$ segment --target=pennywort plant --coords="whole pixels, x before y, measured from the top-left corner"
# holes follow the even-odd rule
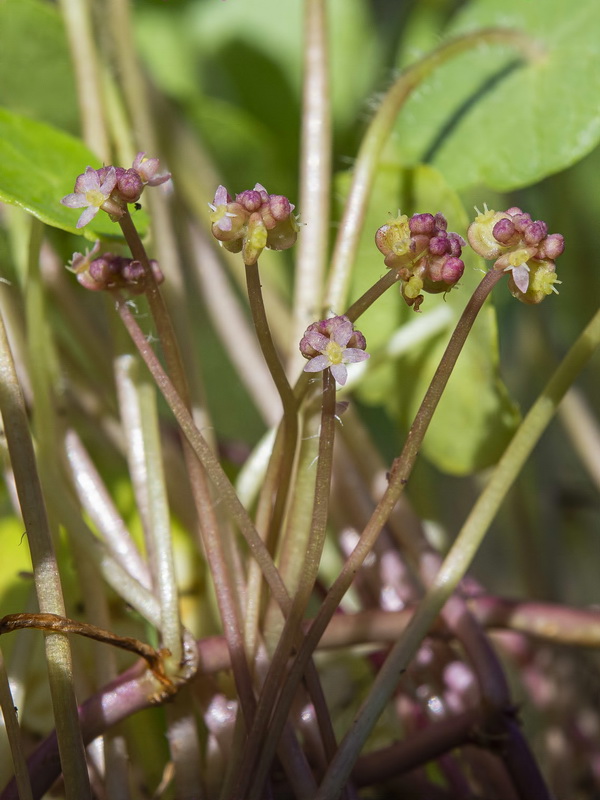
[[[551,584],[543,565],[550,546],[530,532],[550,524],[539,495],[560,464],[547,457],[543,481],[527,475],[527,462],[565,396],[571,400],[567,438],[594,482],[599,440],[591,401],[572,387],[600,342],[600,312],[592,291],[581,293],[593,251],[571,235],[583,209],[561,207],[559,192],[520,191],[588,156],[600,136],[597,115],[576,100],[577,81],[598,71],[597,47],[588,47],[599,11],[592,0],[573,13],[558,0],[529,5],[473,0],[453,19],[443,40],[419,58],[396,57],[402,68],[376,100],[370,121],[356,124],[356,97],[340,112],[339,80],[368,72],[374,42],[393,50],[392,29],[409,49],[422,21],[417,4],[403,21],[392,4],[306,0],[292,3],[285,27],[276,0],[164,3],[54,4],[40,0],[6,0],[0,7],[0,38],[19,63],[2,23],[73,60],[62,77],[52,76],[49,91],[69,90],[81,118],[82,142],[37,95],[24,116],[11,83],[0,109],[0,175],[3,281],[0,291],[0,408],[4,425],[6,541],[26,534],[31,562],[2,572],[0,798],[220,798],[227,800],[422,797],[584,798],[596,779],[598,713],[580,677],[586,650],[598,646],[598,611]],[[500,377],[496,329],[512,350],[506,361],[530,408],[522,420]],[[304,66],[297,111],[284,90],[294,46]],[[578,286],[570,347],[555,344],[562,314],[574,304],[571,285]],[[492,524],[499,567],[486,563],[482,543]],[[512,560],[500,547],[515,529],[521,534]],[[354,159],[350,171],[336,170],[349,149]],[[462,199],[482,206],[469,221]],[[545,386],[533,399],[524,384]],[[196,86],[195,69],[211,84]],[[216,73],[210,51],[220,46]],[[548,352],[565,350],[552,366]],[[549,113],[561,95],[561,115]]]

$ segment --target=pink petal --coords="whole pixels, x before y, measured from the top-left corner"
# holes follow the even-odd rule
[[[108,197],[113,190],[116,184],[117,180],[116,172],[115,168],[111,166],[107,174],[103,183],[99,187],[100,192],[107,197]],[[97,172],[96,175],[97,178]]]
[[[323,370],[327,368],[330,364],[329,359],[323,355],[319,355],[310,360],[305,366],[304,369],[305,372],[318,372]]]
[[[512,269],[512,274],[513,280],[518,289],[523,293],[527,292],[529,284],[529,270],[525,265],[521,265]]]
[[[338,344],[343,347],[348,343],[353,333],[353,324],[349,321],[351,320],[341,319],[332,326],[331,339]]]
[[[321,334],[314,330],[308,330],[304,337],[311,347],[320,352],[323,352],[326,348],[330,341],[329,338]]]
[[[99,210],[99,208],[94,206],[89,206],[81,215],[76,225],[77,228],[81,228],[88,224],[92,220]]]
[[[370,354],[362,350],[355,348],[345,348],[343,355],[343,363],[354,363],[361,362],[369,358],[370,358]]]
[[[347,371],[346,367],[342,364],[336,364],[331,366],[331,372],[336,381],[341,385],[345,385],[347,378]]]
[[[61,203],[66,206],[72,208],[80,208],[88,206],[89,204],[85,197],[85,195],[80,193],[74,193],[66,196],[62,198]]]

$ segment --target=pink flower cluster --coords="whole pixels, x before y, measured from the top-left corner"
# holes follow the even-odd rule
[[[442,214],[421,213],[413,215],[410,219],[405,215],[400,215],[377,231],[375,241],[378,248],[385,256],[384,262],[388,268],[396,270],[402,281],[402,294],[408,305],[418,311],[423,299],[421,292],[436,293],[447,292],[460,280],[464,271],[464,264],[460,257],[465,242],[457,233],[447,232],[447,221]]]
[[[483,213],[479,212],[475,220],[470,226],[467,234],[470,245],[482,257],[489,260],[495,259],[494,269],[510,272],[509,289],[516,298],[528,304],[536,304],[553,292],[558,293],[554,285],[561,283],[557,279],[554,260],[564,252],[564,237],[560,234],[548,234],[548,225],[542,220],[533,221],[529,214],[516,207],[512,207],[504,212],[498,212],[485,208]]]
[[[295,244],[299,227],[297,220],[293,213],[294,207],[285,196],[268,194],[264,187],[257,183],[253,189],[237,194],[234,201],[222,184],[217,188],[213,203],[209,204],[213,236],[230,252],[241,252],[245,264],[255,264],[265,247],[276,250],[288,249]]]
[[[363,361],[371,357],[365,352],[366,342],[364,335],[359,331],[354,329],[353,324],[347,316],[336,316],[331,318],[316,322],[310,325],[300,342],[300,351],[305,358],[310,359],[304,368],[305,372],[319,372],[329,368],[334,378],[341,385],[345,385],[347,378],[347,371],[346,364]]]
[[[134,160],[131,168],[127,169],[120,167],[106,166],[96,170],[89,166],[77,177],[74,188],[74,192],[62,198],[61,203],[67,207],[84,209],[76,225],[77,228],[82,228],[92,220],[100,209],[104,210],[115,220],[122,216],[128,203],[137,203],[146,185],[157,186],[169,180],[170,174],[158,175],[159,161],[155,158],[145,158],[145,153],[139,152]]]
[[[140,294],[144,292],[147,286],[147,277],[143,266],[139,261],[110,253],[106,253],[96,257],[100,243],[96,242],[92,250],[84,254],[75,253],[69,268],[75,273],[78,281],[85,288],[92,291],[98,291],[116,289],[125,289],[134,294]],[[155,279],[158,284],[163,283],[164,277],[156,261],[151,260],[150,264]]]

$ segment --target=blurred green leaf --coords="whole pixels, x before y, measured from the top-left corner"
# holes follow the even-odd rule
[[[80,140],[45,124],[15,114],[0,108],[0,200],[20,206],[46,224],[74,233],[80,234],[93,241],[102,237],[120,237],[120,228],[103,212],[99,213],[89,225],[80,230],[75,229],[81,211],[60,205],[61,198],[72,192],[75,179],[88,165],[98,168],[103,165]],[[141,211],[135,214],[136,225],[141,233],[147,225],[147,216]]]
[[[397,289],[393,287],[359,319],[358,328],[366,335],[369,352],[373,353],[372,362],[358,391],[359,397],[367,404],[384,405],[390,414],[405,427],[411,424],[453,329],[469,298],[482,276],[483,263],[466,248],[464,255],[466,270],[458,288],[445,295],[426,295],[418,315],[406,306]],[[467,474],[490,465],[499,458],[514,430],[518,416],[498,375],[498,349],[495,312],[489,301],[479,317],[456,366],[424,441],[422,453],[441,470],[454,474]],[[380,168],[366,219],[353,280],[352,299],[356,298],[385,271],[383,260],[373,241],[374,232],[401,208],[405,214],[441,211],[447,217],[450,230],[455,230],[464,236],[468,221],[459,199],[435,170],[426,166],[403,172],[394,166],[385,165]],[[416,322],[419,329],[413,344],[408,343],[395,357],[386,354],[390,340],[401,332],[404,325],[409,336]],[[345,175],[337,187],[343,192],[348,180]]]
[[[0,0],[0,105],[20,114],[39,119],[74,133],[80,124],[72,65],[60,12],[54,4],[40,0]]]
[[[560,0],[538,2],[478,0],[465,7],[447,32],[454,35],[490,27],[510,28],[529,33],[541,54],[529,63],[518,62],[514,49],[485,45],[454,59],[435,72],[410,98],[397,121],[395,148],[403,163],[410,164],[425,160],[435,165],[455,188],[460,189],[480,183],[503,192],[533,183],[574,163],[592,150],[600,138],[600,118],[597,99],[600,93],[600,4],[595,0],[584,0],[575,4]]]
[[[303,8],[303,0],[286,0],[285,6],[278,0],[218,3],[211,0],[178,7],[168,4],[136,9],[138,40],[155,79],[164,90],[181,98],[195,86],[197,92],[227,97],[249,111],[248,94],[237,82],[241,76],[253,85],[253,93],[260,93],[274,115],[290,101],[298,107],[301,95]],[[331,46],[332,100],[334,119],[341,125],[352,123],[363,104],[365,96],[372,88],[380,56],[372,22],[363,0],[333,0],[328,5],[329,30]],[[248,54],[256,54],[270,62],[281,72],[291,97],[277,95],[275,86],[255,71],[254,57],[248,59]],[[233,69],[233,59],[240,61],[245,70]],[[296,120],[292,131],[299,129]]]

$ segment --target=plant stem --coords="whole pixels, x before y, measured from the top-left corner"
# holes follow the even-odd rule
[[[270,715],[278,695],[272,689],[282,684],[282,677],[291,651],[300,631],[300,624],[314,586],[320,561],[326,530],[335,428],[335,381],[328,368],[323,374],[323,393],[320,440],[311,529],[303,568],[295,595],[267,675],[264,688],[259,699],[255,720],[249,735],[247,745],[236,788],[236,797],[245,797],[249,782],[251,787],[248,798],[252,800],[261,796],[269,768],[277,747],[280,731],[268,727]],[[296,689],[294,685],[288,708],[291,703]]]
[[[503,276],[502,272],[492,270],[486,274],[470,299],[454,331],[409,432],[402,452],[392,466],[388,488],[373,513],[355,548],[345,563],[343,569],[326,596],[312,625],[306,635],[286,680],[286,703],[283,702],[283,693],[274,711],[270,725],[272,731],[280,730],[289,712],[289,698],[293,696],[293,689],[298,685],[306,663],[352,582],[355,574],[370,551],[402,492],[407,482],[428,426],[470,330],[482,306],[493,287]]]
[[[294,299],[294,322],[292,331],[290,364],[295,366],[301,360],[296,346],[308,324],[321,313],[323,280],[329,231],[329,216],[331,173],[331,112],[329,74],[327,9],[325,0],[308,0],[304,4],[304,66],[301,150],[300,163],[300,183],[299,204],[306,227],[299,239],[295,276]]]
[[[274,507],[266,539],[268,549],[273,553],[276,545],[275,540],[280,534],[288,496],[296,451],[298,434],[298,404],[274,345],[269,326],[262,295],[258,264],[246,265],[246,275],[248,295],[252,316],[257,336],[264,358],[280,396],[283,407],[284,438],[282,444],[278,486]]]
[[[25,757],[21,741],[21,733],[17,717],[17,710],[12,695],[3,657],[0,650],[0,708],[2,712],[6,733],[9,743],[13,765],[15,778],[20,800],[33,800],[32,790]]]
[[[81,114],[84,140],[89,148],[95,153],[98,158],[106,163],[110,163],[110,147],[106,127],[97,51],[95,44],[89,4],[78,0],[61,0],[60,4],[74,67],[77,87],[78,103]]]
[[[523,421],[496,467],[492,477],[473,508],[436,577],[408,626],[392,650],[377,676],[370,694],[356,716],[349,733],[341,745],[315,800],[324,800],[333,796],[343,786],[368,735],[397,685],[399,677],[405,670],[438,614],[464,575],[502,501],[554,414],[563,396],[600,343],[600,311],[598,311],[573,346]],[[536,797],[548,797],[538,785]]]

